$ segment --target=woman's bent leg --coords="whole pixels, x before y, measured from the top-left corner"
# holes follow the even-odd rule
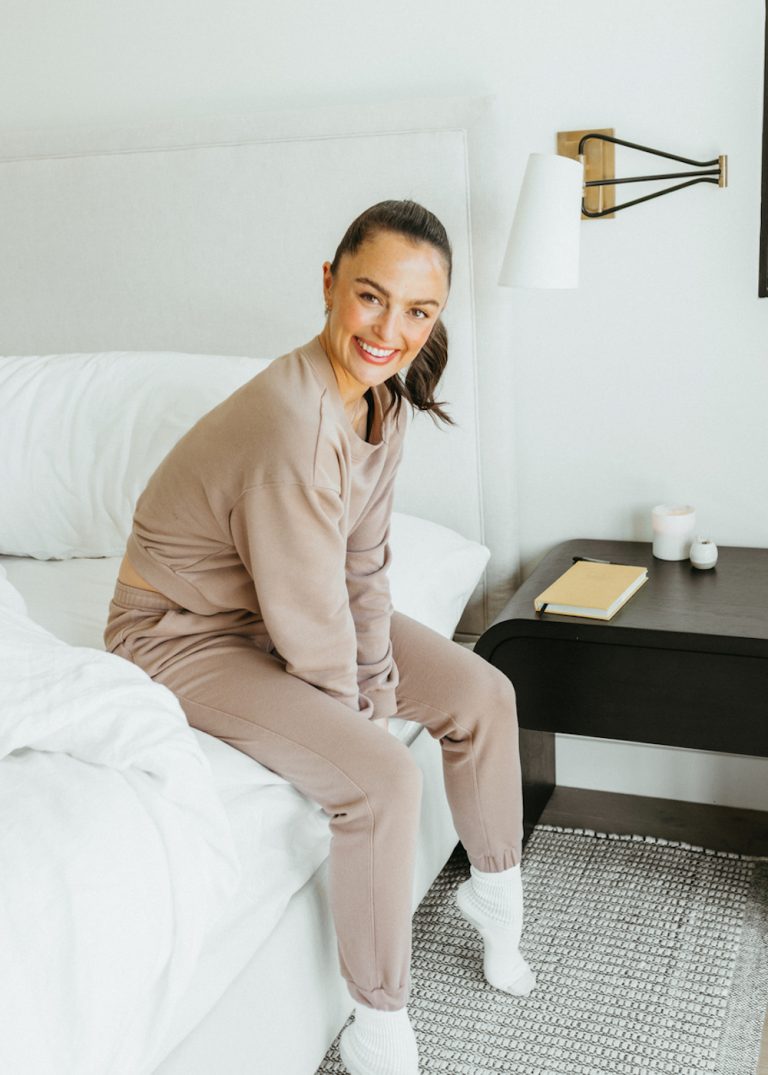
[[[286,779],[330,814],[330,890],[341,972],[354,999],[366,1006],[391,1011],[405,1007],[410,990],[411,904],[423,775],[405,746],[394,737],[315,688],[287,673],[280,659],[256,648],[248,638],[236,635],[163,637],[162,613],[137,609],[136,633],[122,629],[122,641],[112,645],[113,651],[134,661],[176,694],[192,726],[226,741]]]
[[[518,950],[524,912],[519,864],[522,850],[522,795],[515,694],[507,678],[479,656],[405,616],[394,614],[392,628],[393,651],[399,670],[398,715],[424,724],[441,745],[446,792],[456,829],[471,862],[470,878],[458,887],[455,899],[463,916],[479,930],[484,942],[483,963],[485,976],[491,985],[519,996],[526,996],[535,985],[535,976]]]
[[[397,612],[393,614],[391,631],[394,657],[399,671],[398,716],[424,724],[441,745],[445,786],[454,824],[472,865],[483,872],[499,872],[521,863],[523,827],[522,792],[515,692],[507,677],[475,653],[418,622]]]

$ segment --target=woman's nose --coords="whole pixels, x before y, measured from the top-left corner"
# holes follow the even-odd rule
[[[397,334],[398,316],[397,312],[391,309],[382,309],[376,321],[376,328],[381,339],[386,342],[394,342]]]

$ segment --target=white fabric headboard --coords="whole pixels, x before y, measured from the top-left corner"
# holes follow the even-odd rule
[[[412,197],[434,211],[446,226],[454,249],[454,278],[445,318],[450,340],[450,363],[439,392],[459,426],[445,430],[423,415],[413,422],[396,493],[396,509],[440,522],[489,545],[493,554],[487,577],[476,592],[459,627],[468,636],[481,632],[509,591],[517,567],[513,520],[507,517],[502,534],[487,528],[483,507],[484,475],[498,468],[479,432],[478,346],[494,348],[503,336],[493,284],[482,283],[484,299],[478,302],[478,227],[474,226],[471,181],[473,148],[492,145],[493,103],[482,99],[407,103],[353,112],[325,109],[209,119],[152,130],[11,136],[0,164],[0,208],[4,225],[0,254],[0,353],[20,355],[71,351],[159,350],[264,356],[277,355],[307,340],[322,328],[321,263],[332,255],[348,223],[359,211],[383,198]],[[482,306],[484,332],[476,331]],[[490,445],[500,446],[491,428]]]

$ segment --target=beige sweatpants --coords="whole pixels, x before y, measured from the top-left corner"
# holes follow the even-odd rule
[[[107,649],[135,663],[177,695],[191,726],[224,740],[278,774],[329,813],[331,837],[329,871],[331,898],[341,972],[354,1000],[378,1009],[397,1010],[407,1003],[410,988],[411,902],[423,776],[406,746],[382,727],[364,719],[342,703],[287,672],[279,656],[255,645],[257,635],[263,644],[264,625],[244,611],[203,616],[188,611],[163,596],[117,582],[104,636]],[[506,677],[476,654],[405,615],[393,613],[391,630],[394,658],[399,671],[398,717],[422,723],[441,744],[445,787],[455,826],[471,864],[483,871],[500,871],[520,862],[522,839],[522,802],[515,693]]]

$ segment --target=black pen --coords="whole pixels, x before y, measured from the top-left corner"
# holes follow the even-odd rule
[[[580,562],[586,562],[604,564],[612,564],[615,566],[624,566],[615,562],[594,558],[582,556],[575,556],[571,559],[573,563]]]

